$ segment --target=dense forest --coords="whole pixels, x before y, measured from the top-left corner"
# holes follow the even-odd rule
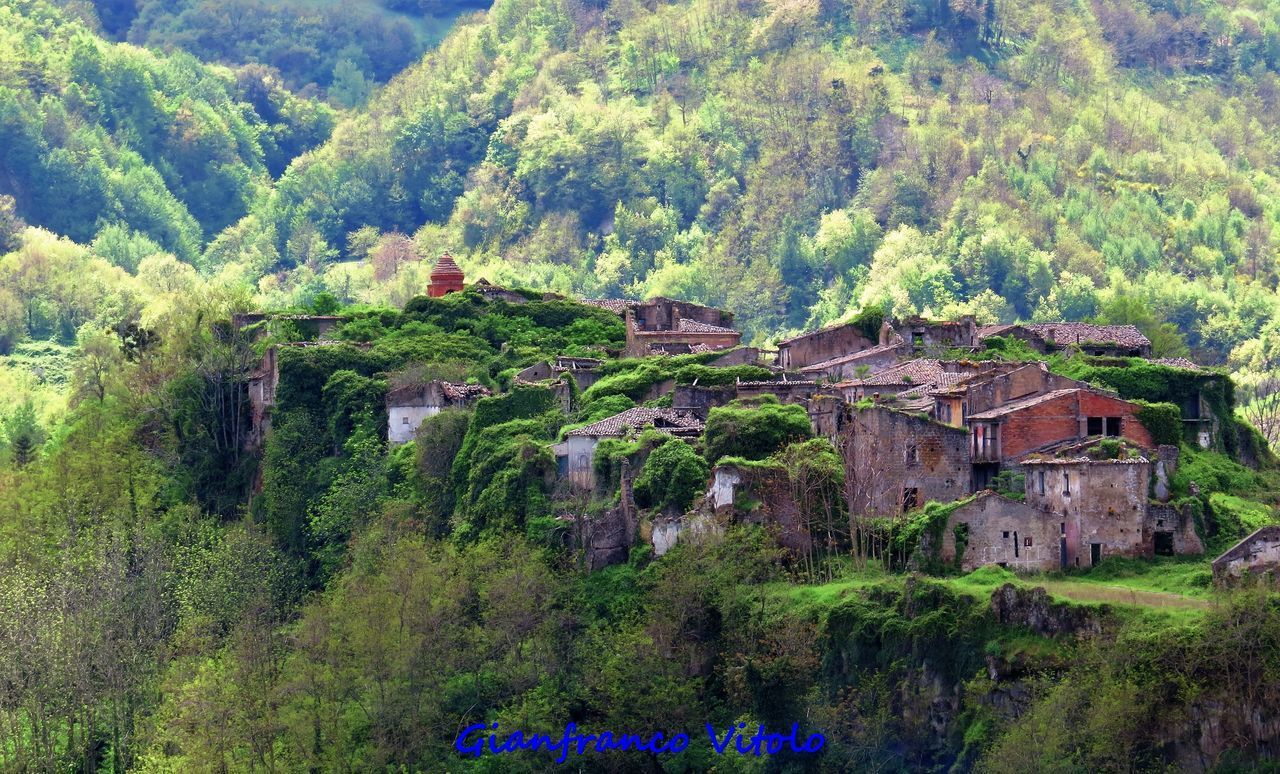
[[[461,756],[453,738],[473,722],[554,735],[567,725],[641,733],[763,724],[826,734],[821,756],[721,757],[700,741],[674,757],[623,751],[571,759],[566,769],[643,771],[1242,770],[1275,756],[1280,686],[1280,600],[1273,592],[1215,590],[1207,561],[1255,528],[1276,523],[1280,474],[1266,445],[1280,441],[1280,6],[1260,0],[946,0],[611,0],[498,0],[494,3],[0,0],[0,771],[544,771],[540,755]],[[973,314],[979,322],[1080,320],[1138,325],[1159,357],[1192,356],[1224,381],[1216,418],[1258,449],[1186,446],[1173,496],[1195,514],[1209,557],[1108,561],[1098,568],[1027,581],[1001,569],[904,571],[936,509],[875,526],[877,551],[856,551],[837,452],[794,407],[763,401],[719,408],[696,439],[651,434],[604,444],[592,464],[611,488],[600,497],[558,491],[551,445],[571,430],[651,400],[655,384],[725,384],[768,376],[758,365],[713,369],[707,357],[617,358],[626,336],[618,315],[571,299],[661,295],[724,307],[757,347],[837,320]],[[642,544],[621,563],[589,573],[568,524],[614,507],[622,468],[636,471],[635,503],[647,514],[682,513],[703,498],[710,468],[727,459],[769,471],[794,490],[823,546],[797,558],[758,525],[733,525],[720,539],[679,544],[659,558]],[[484,385],[494,396],[424,421],[412,442],[387,448],[386,393],[402,383],[435,379]],[[560,355],[602,357],[604,378],[562,406],[549,387],[517,386],[517,370]],[[488,302],[475,292],[423,298],[433,258],[447,250],[473,279],[519,288],[526,303]],[[248,379],[272,345],[282,354],[271,431],[252,442]],[[291,320],[239,328],[232,315],[259,310],[341,316],[334,345],[318,346]],[[1069,354],[1052,358],[1054,372],[1092,380],[1100,370]],[[1173,368],[1135,365],[1158,402]]]

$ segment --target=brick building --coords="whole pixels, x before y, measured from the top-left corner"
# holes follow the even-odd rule
[[[844,357],[877,347],[881,343],[877,338],[869,337],[859,326],[852,323],[844,323],[827,327],[777,342],[777,363],[784,370],[798,370]]]
[[[732,349],[740,343],[742,333],[732,328],[733,315],[715,308],[659,297],[647,301],[627,304],[622,312],[626,325],[626,356],[637,357],[653,354],[681,354]]]
[[[968,416],[971,455],[974,464],[1012,460],[1050,444],[1070,439],[1093,436],[1122,437],[1143,448],[1152,448],[1154,444],[1149,433],[1136,417],[1138,405],[1093,390],[1078,388],[1067,388],[1011,401],[993,409]]]
[[[1086,383],[1049,372],[1046,363],[997,363],[993,361],[980,362],[981,369],[948,385],[940,384],[929,392],[933,400],[932,415],[939,420],[958,427],[963,426],[971,415],[991,411],[1014,401],[1065,389],[1095,389]]]
[[[462,271],[450,255],[446,252],[440,256],[429,275],[430,279],[427,291],[429,297],[438,298],[452,292],[461,292],[464,288],[465,277]]]

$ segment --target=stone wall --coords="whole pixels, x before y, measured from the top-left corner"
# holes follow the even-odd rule
[[[809,334],[778,343],[778,365],[787,370],[799,369],[812,364],[830,360],[877,346],[878,341],[865,335],[860,328],[852,324],[844,324],[822,329]]]
[[[950,515],[941,535],[941,548],[938,554],[940,560],[950,564],[956,562],[958,551],[960,568],[967,572],[989,564],[995,564],[1019,571],[1052,571],[1061,567],[1062,541],[1060,520],[1055,516],[988,490],[978,494],[972,501],[960,506]],[[957,527],[963,539],[962,551],[957,538]]]
[[[1151,466],[1147,460],[1141,458],[1126,460],[1029,460],[1024,463],[1027,505],[1059,515],[1065,532],[1067,561],[1070,566],[1088,567],[1109,556],[1151,556],[1153,536],[1147,533],[1147,505]]]
[[[971,492],[967,433],[963,430],[914,415],[879,407],[853,411],[839,434],[838,447],[845,450],[846,476],[853,494],[853,507],[866,514],[888,516],[902,513],[905,506],[922,505],[928,501],[949,502],[966,497]]]

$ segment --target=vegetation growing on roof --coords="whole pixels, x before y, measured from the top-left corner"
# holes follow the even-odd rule
[[[811,423],[804,407],[792,404],[783,405],[772,395],[751,401],[735,400],[726,406],[713,408],[708,412],[703,438],[704,453],[708,460],[715,462],[727,456],[738,456],[750,459],[764,459],[788,443],[812,437]]]

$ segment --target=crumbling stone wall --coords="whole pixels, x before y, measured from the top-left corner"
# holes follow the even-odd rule
[[[825,328],[778,343],[778,365],[787,370],[799,369],[812,364],[823,362],[878,346],[878,341],[865,335],[859,327],[850,323]]]
[[[948,502],[963,498],[970,493],[969,447],[967,431],[917,416],[881,407],[853,410],[840,431],[838,446],[844,453],[847,480],[851,494],[850,509],[869,515],[896,515],[928,501]]]
[[[1151,463],[1142,458],[1124,460],[1054,459],[1024,461],[1027,505],[1059,515],[1065,531],[1067,561],[1070,566],[1090,566],[1109,556],[1151,556],[1152,537],[1147,531],[1147,496],[1151,472]]]
[[[942,532],[938,558],[949,565],[958,562],[961,569],[967,572],[989,564],[995,564],[1019,571],[1050,571],[1061,567],[1062,539],[1059,520],[1053,515],[988,490],[977,495],[973,500],[958,507],[949,517]],[[922,548],[927,551],[932,549],[927,543]]]

